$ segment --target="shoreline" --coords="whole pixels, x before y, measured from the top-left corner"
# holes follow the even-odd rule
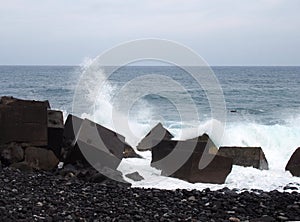
[[[214,191],[208,189],[200,190],[186,190],[182,189],[170,190],[131,188],[120,183],[109,181],[103,184],[87,182],[76,177],[70,178],[59,176],[49,172],[37,171],[30,173],[25,173],[9,168],[3,168],[0,174],[0,183],[2,188],[0,192],[0,206],[1,221],[117,221],[238,221],[277,221],[300,220],[300,195],[297,191],[283,192],[276,191],[266,192],[258,190],[251,192],[247,191],[239,192],[225,188]]]

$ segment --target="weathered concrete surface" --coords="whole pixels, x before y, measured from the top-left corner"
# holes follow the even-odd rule
[[[292,155],[287,164],[285,169],[286,171],[290,171],[293,176],[295,176],[300,177],[300,147],[295,150],[295,151]]]
[[[124,147],[125,149],[124,137],[110,130],[87,119],[84,119],[79,130],[74,146],[69,150],[66,156],[65,163],[75,163],[76,161],[80,161],[86,164],[92,165],[93,167],[101,165],[101,167],[108,167],[112,169],[116,169],[120,162],[123,157]]]
[[[63,145],[64,121],[63,123],[63,114],[61,111],[55,110],[48,110],[48,125],[47,123],[48,129],[48,145],[47,147],[52,150],[57,157],[60,158],[62,145]]]
[[[220,147],[218,153],[218,155],[226,157],[229,157],[233,159],[233,164],[248,167],[252,167],[263,170],[268,170],[268,163],[263,151],[261,147]]]
[[[140,155],[135,152],[135,151],[129,144],[125,143],[125,149],[124,147],[123,157],[126,158],[142,158]]]
[[[10,97],[1,97],[0,102],[0,144],[4,144],[12,142],[25,142],[30,144],[34,146],[46,146],[48,141],[47,134],[47,109],[49,106],[48,102],[21,100]]]
[[[180,150],[183,151],[187,152],[187,149],[194,149],[189,151],[190,153],[194,153],[195,152],[201,154],[205,151],[209,154],[213,154],[211,155],[217,154],[218,150],[216,146],[206,133],[201,136],[188,140],[183,141],[173,140],[164,140],[159,142],[158,141],[156,146],[152,148],[152,157],[151,166],[161,169],[160,164],[162,162],[157,162],[159,161],[167,156],[174,150],[175,146],[179,143],[178,149],[182,149]]]
[[[169,140],[173,138],[173,136],[169,131],[165,129],[161,123],[159,123],[143,138],[137,146],[137,150],[140,151],[145,151],[150,150],[157,144],[157,140],[158,142],[164,140]]]
[[[155,167],[162,170],[162,175],[166,175],[184,180],[193,183],[201,182],[204,183],[212,183],[221,184],[225,182],[226,178],[231,171],[232,167],[232,159],[225,157],[215,155],[217,149],[215,145],[208,136],[204,134],[203,136],[193,139],[185,141],[163,140],[154,147],[152,149],[152,159],[151,166]]]
[[[69,114],[65,123],[64,128],[63,138],[64,146],[67,146],[73,144],[71,143],[75,143],[76,137],[76,136],[78,133],[80,128],[83,121],[84,120],[76,116]]]

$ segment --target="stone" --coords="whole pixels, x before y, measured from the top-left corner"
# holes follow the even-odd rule
[[[218,153],[218,155],[231,158],[233,159],[233,164],[236,165],[247,167],[253,167],[262,170],[268,170],[268,163],[263,151],[261,147],[220,147]]]
[[[29,143],[33,146],[46,146],[48,141],[47,138],[47,109],[49,106],[49,101],[36,101],[22,100],[11,97],[1,97],[0,102],[0,144],[4,144],[12,142],[24,142]]]
[[[165,129],[161,123],[159,123],[143,138],[137,146],[137,150],[140,151],[144,151],[151,150],[157,143],[157,141],[167,140],[171,140],[173,137],[173,136],[169,131]]]
[[[292,155],[287,164],[285,168],[286,171],[290,171],[290,173],[294,176],[300,177],[300,147],[295,150],[295,151]]]
[[[193,183],[208,183],[223,184],[232,169],[232,159],[226,157],[215,155],[216,151],[216,147],[209,137],[205,133],[202,137],[184,141],[166,140],[162,141],[152,148],[152,157],[151,166],[155,167],[162,170],[162,175],[174,177]]]
[[[112,169],[116,169],[120,163],[122,159],[125,146],[125,138],[122,136],[106,128],[87,119],[84,119],[79,130],[74,146],[70,149],[66,155],[64,163],[75,163],[76,161],[80,161],[86,165],[90,165],[94,167],[98,170],[96,167],[101,168],[105,166]]]
[[[271,222],[276,221],[273,217],[266,215],[263,216],[259,218],[255,218],[250,220],[250,222]]]
[[[231,222],[240,222],[240,219],[235,217],[230,217],[229,220]]]
[[[22,162],[14,163],[10,165],[10,169],[11,168],[17,169],[23,172],[31,172],[33,171],[33,167],[30,166],[27,162],[23,161]]]
[[[102,169],[95,174],[90,177],[89,180],[91,182],[103,183],[112,182],[110,181],[121,183],[125,185],[131,186],[131,184],[124,180],[123,177],[122,173],[120,171],[106,167],[103,167]]]
[[[129,144],[125,143],[125,146],[123,156],[125,158],[142,158],[140,155],[135,152],[135,151]]]
[[[48,125],[47,123],[48,129],[48,149],[51,149],[58,158],[60,158],[61,154],[61,150],[63,143],[64,124],[63,119],[63,114],[61,111],[53,110],[49,110],[47,111],[48,115]]]
[[[138,172],[135,172],[127,174],[125,176],[130,179],[134,181],[139,181],[144,180],[144,176],[143,178]]]
[[[19,162],[23,160],[24,158],[24,151],[21,145],[13,142],[5,145],[0,146],[0,159],[4,165],[8,166],[11,164]]]
[[[42,148],[33,147],[29,147],[25,149],[25,162],[31,167],[35,169],[49,171],[54,169],[58,165],[59,161],[58,159],[53,152],[53,151]]]

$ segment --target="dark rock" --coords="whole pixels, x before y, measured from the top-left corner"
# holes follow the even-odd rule
[[[80,161],[86,165],[90,165],[94,167],[101,165],[101,167],[107,167],[112,169],[116,169],[123,158],[123,154],[125,146],[125,138],[122,136],[110,130],[87,119],[85,119],[82,123],[80,128],[75,142],[73,147],[67,152],[66,157],[64,161],[66,164],[70,163],[74,163]]]
[[[300,147],[298,148],[297,148],[295,152],[292,155],[287,164],[285,169],[286,171],[290,171],[290,173],[294,176],[300,177]]]
[[[250,222],[271,222],[276,221],[273,217],[266,215],[264,216],[263,216],[259,218],[255,218],[250,220]]]
[[[31,172],[33,171],[33,167],[30,166],[27,162],[23,161],[22,162],[14,163],[9,166],[12,168],[17,169],[23,172]]]
[[[165,129],[161,123],[159,123],[141,140],[137,147],[137,150],[140,151],[144,151],[151,150],[153,146],[154,146],[158,143],[157,142],[164,140],[169,140],[173,138],[173,136],[169,131]]]
[[[107,167],[104,167],[100,169],[102,170],[98,172],[90,177],[89,181],[91,182],[106,183],[109,181],[110,182],[114,182],[121,183],[128,186],[131,186],[131,184],[124,180],[121,172],[117,170],[112,169]]]
[[[24,142],[29,143],[33,146],[46,146],[48,141],[47,140],[47,109],[49,105],[49,102],[33,101],[16,99],[12,97],[1,97],[0,102],[0,144],[5,144],[11,142]]]
[[[48,145],[47,147],[52,150],[57,157],[60,158],[62,145],[63,145],[63,134],[64,130],[63,113],[60,111],[52,110],[48,110],[48,136]]]
[[[215,155],[216,151],[216,147],[214,144],[206,134],[202,136],[191,140],[184,141],[164,140],[154,147],[152,149],[152,161],[150,165],[162,170],[162,175],[178,178],[193,183],[201,182],[206,183],[214,183],[221,184],[225,182],[226,178],[231,171],[232,167],[232,159],[226,157]],[[205,166],[200,169],[199,167],[200,159]]]
[[[126,142],[123,155],[124,158],[143,158],[138,154],[137,154],[133,148],[128,144]]]
[[[137,172],[132,172],[134,173],[127,174],[125,175],[126,177],[135,181],[140,181],[145,179]]]
[[[25,149],[25,162],[31,167],[40,170],[51,170],[55,168],[58,164],[59,161],[55,155],[51,150],[44,149],[42,148],[33,147],[29,147]]]
[[[231,158],[233,159],[233,164],[248,167],[252,167],[263,170],[267,170],[268,168],[268,163],[263,151],[261,147],[220,147],[218,153],[218,155]]]
[[[0,159],[4,165],[8,166],[8,165],[22,161],[24,158],[24,151],[20,144],[15,143],[12,143],[8,144],[0,146]]]

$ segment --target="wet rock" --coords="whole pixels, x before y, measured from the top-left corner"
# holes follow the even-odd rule
[[[125,176],[130,179],[134,181],[139,181],[144,180],[144,176],[143,178],[138,172],[132,172],[134,173],[126,174]]]
[[[47,140],[47,109],[49,106],[49,102],[22,100],[11,97],[1,97],[0,102],[0,144],[4,144],[12,142],[19,142],[17,143],[25,142],[30,144],[33,146],[46,146],[48,141]]]
[[[29,147],[25,149],[25,162],[31,167],[40,170],[44,170],[48,171],[53,169],[56,168],[59,162],[58,158],[57,158],[53,152],[53,151],[41,148],[33,147]]]
[[[298,148],[297,148],[295,152],[292,155],[287,164],[285,169],[286,171],[290,171],[290,173],[294,176],[300,177],[300,147]]]
[[[151,166],[155,167],[162,170],[162,175],[178,178],[193,183],[201,182],[206,183],[214,183],[221,184],[225,182],[226,178],[231,171],[232,167],[232,159],[226,157],[215,155],[216,151],[216,147],[207,135],[200,136],[201,137],[185,141],[165,140],[161,141],[156,146],[152,148],[152,157]]]
[[[169,131],[165,129],[161,123],[159,123],[141,140],[137,147],[137,150],[140,151],[145,151],[150,150],[157,144],[157,140],[158,142],[164,140],[169,140],[173,138],[173,136]]]
[[[268,170],[268,163],[263,151],[261,147],[220,147],[218,153],[218,155],[231,158],[233,159],[233,164],[248,167],[252,167],[263,170]]]
[[[47,111],[48,115],[48,125],[47,123],[48,129],[48,145],[47,147],[52,150],[57,157],[60,158],[62,145],[63,145],[64,121],[63,123],[63,114],[61,111],[53,110],[49,110]]]
[[[13,142],[9,144],[0,146],[0,158],[3,164],[7,166],[11,164],[19,162],[23,160],[24,158],[24,151],[21,145]]]
[[[286,190],[284,191],[289,190],[298,190],[300,188],[300,184],[296,183],[290,183],[283,187],[283,190]]]

